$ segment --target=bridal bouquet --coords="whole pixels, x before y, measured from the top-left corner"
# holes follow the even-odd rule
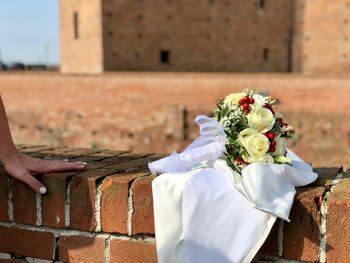
[[[270,232],[277,217],[289,221],[289,216],[296,191],[295,187],[304,186],[316,180],[317,174],[313,172],[312,167],[285,146],[292,133],[292,129],[275,110],[276,101],[269,97],[259,95],[254,90],[229,95],[224,99],[218,102],[214,119],[204,115],[196,116],[195,121],[199,127],[199,135],[183,152],[174,154],[148,164],[153,175],[160,175],[153,180],[152,187],[155,221],[157,252],[159,263],[171,262],[192,263],[232,262],[247,263],[251,262]]]
[[[224,99],[217,102],[217,107],[214,112],[217,120],[222,126],[226,134],[227,139],[225,156],[227,164],[234,170],[240,173],[246,165],[257,162],[264,163],[290,164],[292,160],[285,156],[287,152],[286,147],[287,138],[290,138],[293,132],[291,126],[284,122],[280,113],[276,112],[274,108],[277,102],[270,97],[266,97],[258,94],[254,91],[246,91],[239,93],[230,94]]]

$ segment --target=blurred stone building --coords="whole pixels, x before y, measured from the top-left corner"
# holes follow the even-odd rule
[[[199,71],[234,72],[301,72],[309,74],[350,71],[350,15],[350,2],[346,0],[331,1],[327,0],[61,0],[61,73],[99,73],[107,71]]]

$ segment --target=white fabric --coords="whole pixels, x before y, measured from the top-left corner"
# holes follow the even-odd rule
[[[191,144],[186,148],[184,152],[179,154],[175,153],[167,157],[149,164],[150,172],[155,175],[165,173],[179,171],[177,172],[188,171],[198,165],[203,161],[214,161],[222,157],[225,150],[226,139],[226,135],[222,127],[216,120],[207,117],[203,115],[198,115],[195,120],[200,127],[200,136]]]
[[[295,193],[295,187],[305,185],[314,181],[317,177],[310,166],[304,162],[292,152],[288,150],[288,156],[293,159],[292,166],[256,163],[249,165],[242,170],[242,176],[232,170],[221,157],[223,156],[226,140],[223,130],[218,122],[204,116],[198,116],[195,121],[200,125],[201,136],[190,145],[183,153],[175,154],[158,161],[148,164],[153,174],[162,174],[153,181],[153,192],[157,251],[159,263],[163,263],[250,262],[265,240],[277,216],[287,221]]]

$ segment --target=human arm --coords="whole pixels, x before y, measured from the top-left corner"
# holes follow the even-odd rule
[[[72,163],[61,161],[53,161],[43,160],[25,155],[18,151],[13,141],[10,131],[5,109],[1,96],[0,97],[0,159],[4,165],[7,172],[15,178],[28,184],[33,189],[39,193],[43,194],[46,193],[46,187],[33,176],[40,173],[45,173],[58,171],[77,170],[82,170],[86,168],[86,164],[80,163]]]

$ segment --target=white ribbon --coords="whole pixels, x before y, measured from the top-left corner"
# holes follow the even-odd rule
[[[209,118],[203,115],[196,116],[195,122],[200,126],[200,136],[184,150],[185,151],[179,154],[175,152],[169,156],[151,163],[148,165],[150,170],[153,175],[172,172],[181,172],[188,171],[199,165],[204,161],[215,161],[224,155],[226,140],[226,135],[222,127],[215,119]]]

